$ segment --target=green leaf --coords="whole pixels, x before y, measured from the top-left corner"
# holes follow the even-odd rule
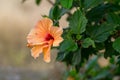
[[[86,8],[91,8],[96,6],[103,2],[103,0],[85,0],[84,5],[85,8],[88,9]]]
[[[69,52],[59,52],[56,59],[58,61],[63,61],[68,53]]]
[[[76,35],[76,39],[79,40],[82,38],[82,35]]]
[[[63,7],[68,9],[71,8],[73,1],[74,0],[60,0],[60,2]]]
[[[96,43],[95,46],[97,50],[103,50],[105,47],[104,43]]]
[[[60,18],[61,9],[57,6],[53,6],[55,7],[52,7],[49,13],[49,17],[54,20],[54,19],[57,20]]]
[[[119,5],[115,5],[111,4],[107,3],[109,4],[103,4],[96,7],[87,12],[86,16],[89,22],[94,22],[92,21],[97,22],[98,22],[103,18],[105,18],[103,17],[107,14],[106,13],[119,11],[120,10],[120,6]]]
[[[37,5],[39,5],[41,0],[35,0]]]
[[[77,10],[71,17],[69,21],[70,25],[69,23],[69,26],[74,34],[79,34],[83,33],[86,29],[87,20],[84,14],[79,10]]]
[[[84,60],[88,60],[90,55],[95,54],[98,52],[96,49],[90,46],[91,47],[86,48],[82,48],[81,52],[82,51],[81,53],[82,57],[83,62]]]
[[[117,24],[120,25],[120,16],[114,13],[108,13],[106,17],[108,22],[111,23]]]
[[[101,70],[96,76],[89,80],[101,80],[106,77],[110,75],[110,72],[106,70]]]
[[[97,63],[98,58],[99,57],[95,56],[90,60],[89,61],[85,68],[86,68],[86,72],[89,72]]]
[[[113,43],[113,47],[116,51],[120,53],[120,37],[116,39]]]
[[[105,58],[110,57],[112,57],[113,55],[117,55],[116,56],[120,54],[116,51],[114,49],[112,46],[112,42],[108,41],[106,41],[105,44],[105,51],[104,56]]]
[[[93,40],[91,38],[88,38],[84,39],[84,40],[82,44],[82,47],[87,48],[92,45],[92,47],[96,48],[95,47],[95,44]]]
[[[117,59],[117,63],[120,67],[120,55]]]
[[[100,26],[90,27],[88,29],[88,35],[90,35],[92,40],[93,40],[98,43],[103,42],[106,40],[107,40],[107,39],[114,30],[115,30],[116,26],[115,24],[110,24],[104,23]]]
[[[77,50],[74,54],[73,52],[72,64],[74,65],[78,65],[80,63],[81,59],[81,49]]]
[[[77,43],[76,43],[71,39],[67,40],[64,40],[60,47],[60,51],[63,52],[65,51],[66,52],[74,51],[77,50],[78,46],[77,47]]]

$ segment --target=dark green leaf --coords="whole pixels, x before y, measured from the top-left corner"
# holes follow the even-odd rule
[[[117,65],[118,63],[120,67],[120,55],[117,59]]]
[[[88,72],[97,64],[97,60],[98,58],[99,57],[95,56],[90,60],[89,61],[85,68],[86,68],[86,72]]]
[[[115,51],[113,47],[112,46],[112,42],[108,41],[106,41],[105,44],[105,51],[104,56],[105,58],[110,57],[112,57],[114,55],[119,55],[119,53]]]
[[[61,10],[60,16],[62,16],[70,10],[63,8]]]
[[[103,0],[85,0],[84,5],[85,8],[88,9],[86,8],[91,8],[96,6],[103,2]]]
[[[83,13],[79,10],[75,12],[72,16],[69,21],[70,24],[69,25],[71,29],[74,34],[79,34],[83,33],[86,29],[87,20]]]
[[[60,18],[61,9],[57,6],[55,6],[51,8],[49,15],[50,18],[54,20],[54,19],[57,20]]]
[[[103,23],[105,24],[100,25],[102,26],[90,27],[88,30],[88,32],[92,39],[96,42],[101,43],[99,42],[104,42],[106,39],[107,41],[107,39],[114,30],[115,30],[116,26],[117,25],[111,24]]]
[[[56,60],[61,61],[63,61],[68,53],[66,52],[59,52],[57,56]]]
[[[64,60],[62,61],[65,61],[67,65],[72,65],[73,52],[69,52],[66,56]]]
[[[41,0],[35,0],[37,5],[39,5]]]
[[[85,59],[88,60],[90,55],[98,53],[96,52],[98,51],[94,48],[90,46],[89,48],[84,48],[80,51],[83,51],[81,52],[82,58],[83,61]]]
[[[105,14],[111,12],[119,11],[120,10],[120,6],[111,4],[103,4],[101,5],[96,7],[87,12],[86,16],[89,22],[96,21],[94,22],[99,22],[103,17],[104,19]]]
[[[95,44],[93,40],[91,38],[87,38],[83,40],[85,41],[82,42],[82,47],[87,48],[92,45],[92,47],[96,48],[95,47]]]
[[[108,13],[107,16],[107,21],[110,23],[112,23],[120,25],[120,16],[116,15],[118,14],[112,13]]]
[[[72,64],[74,65],[78,65],[80,63],[81,59],[81,49],[77,50],[74,54],[73,52]]]
[[[72,6],[73,0],[60,0],[61,5],[65,8],[69,8],[68,9]]]
[[[117,61],[115,61],[115,57],[113,56],[112,56],[109,61],[112,65],[113,64]]]
[[[120,37],[116,39],[113,44],[113,48],[118,52],[120,53]]]
[[[96,43],[95,45],[96,49],[101,50],[103,50],[105,48],[104,45],[105,47],[104,43]]]
[[[60,47],[60,51],[62,52],[67,51],[65,52],[73,51],[77,50],[78,46],[77,47],[77,43],[76,43],[71,39],[67,40],[64,40]]]

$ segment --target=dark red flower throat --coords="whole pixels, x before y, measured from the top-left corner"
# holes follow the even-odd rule
[[[46,41],[53,40],[54,40],[53,36],[49,34],[48,33],[45,39]]]

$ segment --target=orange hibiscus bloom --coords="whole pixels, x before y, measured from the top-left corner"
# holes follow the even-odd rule
[[[59,45],[63,40],[63,38],[61,36],[63,32],[62,28],[61,27],[57,27],[53,26],[53,24],[52,20],[48,19],[50,18],[45,18],[41,20],[37,23],[37,24],[30,32],[27,37],[27,42],[28,42],[27,46],[31,48],[31,54],[35,59],[40,56],[38,55],[41,53],[45,54],[44,55],[44,61],[46,62],[50,62],[51,58],[50,60],[50,52],[51,46],[59,46]]]

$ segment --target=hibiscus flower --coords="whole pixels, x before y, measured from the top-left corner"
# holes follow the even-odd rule
[[[50,54],[51,47],[54,46],[56,47],[60,45],[59,44],[63,41],[63,38],[61,36],[63,32],[62,28],[61,27],[53,26],[53,24],[52,20],[48,18],[43,18],[45,19],[40,20],[37,24],[30,32],[27,37],[27,42],[28,42],[27,46],[31,48],[31,54],[35,59],[40,56],[38,55],[42,53],[43,53],[44,57],[44,61],[46,62],[50,62],[51,61]]]

